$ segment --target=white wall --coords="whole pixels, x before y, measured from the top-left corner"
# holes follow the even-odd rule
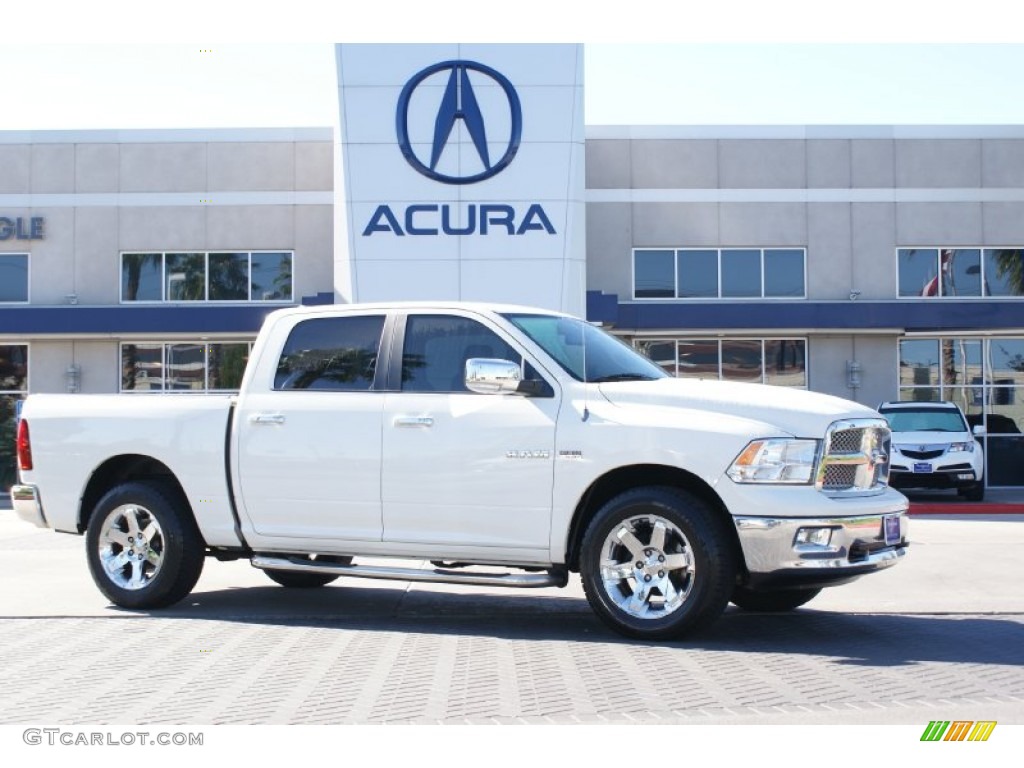
[[[347,227],[336,227],[335,286],[339,300],[454,299],[525,303],[583,315],[585,290],[585,227],[582,45],[348,45],[337,46],[341,151],[337,153],[336,209],[347,216]],[[396,115],[403,87],[426,67],[449,60],[474,61],[496,70],[510,81],[523,107],[520,149],[505,169],[486,180],[462,184],[445,183],[420,174],[406,159],[399,146]],[[413,154],[428,166],[437,120],[451,72],[444,70],[424,79],[411,93],[407,125]],[[511,131],[511,112],[505,90],[486,74],[470,70],[468,77],[486,129],[491,166],[506,152]],[[554,231],[530,230],[518,235],[493,224],[484,235],[479,224],[471,235],[442,232],[440,207],[449,206],[451,228],[466,229],[472,205],[508,205],[514,209],[517,230],[533,205],[539,205]],[[436,169],[448,175],[471,175],[485,170],[464,120],[457,120]],[[420,209],[410,219],[416,228],[439,231],[435,234],[399,234],[387,221],[374,217],[385,204],[404,233],[409,206],[438,206],[437,211]],[[387,224],[386,231],[366,231],[371,221]]]

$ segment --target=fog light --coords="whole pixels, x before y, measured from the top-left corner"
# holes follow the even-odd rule
[[[974,473],[963,473],[958,475],[958,479],[961,480],[969,481],[974,479]]]
[[[829,546],[833,529],[825,527],[814,527],[812,528],[800,528],[797,532],[795,539],[795,544],[811,544],[824,547]]]

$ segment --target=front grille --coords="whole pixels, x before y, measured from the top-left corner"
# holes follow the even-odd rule
[[[830,489],[845,489],[854,486],[856,479],[857,467],[852,465],[834,465],[826,467],[824,478],[824,487]]]
[[[945,452],[945,448],[920,451],[903,448],[899,448],[900,453],[907,457],[915,459],[931,459],[941,457]]]
[[[876,493],[883,491],[888,482],[891,433],[886,421],[879,419],[853,419],[833,423],[826,434],[825,447],[818,470],[816,484],[819,490],[831,494],[853,494]]]
[[[829,442],[829,451],[836,453],[850,453],[860,451],[863,438],[863,429],[842,429],[834,432]]]

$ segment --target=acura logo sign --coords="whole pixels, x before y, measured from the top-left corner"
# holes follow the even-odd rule
[[[396,109],[396,129],[399,147],[406,161],[419,173],[435,181],[451,185],[473,184],[493,177],[509,166],[519,150],[522,131],[522,110],[519,97],[510,80],[492,68],[473,61],[451,60],[432,65],[415,74],[402,88]],[[540,202],[514,204],[498,200],[482,202],[461,199],[449,201],[412,202],[401,207],[385,203],[376,206],[361,235],[423,236],[522,236],[537,233],[558,234]],[[452,138],[463,130],[471,141],[463,143]],[[410,134],[410,120],[415,128]]]
[[[433,180],[448,184],[470,184],[482,181],[498,174],[513,160],[519,148],[522,129],[522,114],[520,100],[511,82],[491,67],[473,61],[451,60],[435,64],[420,71],[407,82],[399,97],[396,115],[396,129],[399,146],[406,160],[415,170]],[[428,158],[424,145],[420,147],[421,157],[414,148],[409,131],[410,103],[419,88],[432,76],[448,72],[448,78],[434,120]],[[510,129],[507,136],[488,135],[488,122],[485,118],[485,111],[491,118],[490,109],[482,110],[469,73],[476,73],[474,79],[479,83],[485,79],[499,86],[507,101]],[[464,175],[440,172],[438,168],[456,126],[460,121],[468,134],[479,160],[479,167],[474,163],[473,172]],[[492,162],[491,150],[496,144],[504,152]]]

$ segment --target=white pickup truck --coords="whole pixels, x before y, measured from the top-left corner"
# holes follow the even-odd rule
[[[906,498],[888,486],[890,429],[875,411],[850,401],[803,391],[749,384],[676,379],[614,337],[576,318],[540,310],[452,303],[285,308],[270,315],[257,339],[238,395],[31,395],[24,404],[17,442],[21,483],[12,488],[13,509],[27,522],[85,536],[88,564],[97,586],[114,604],[131,609],[157,609],[185,598],[197,583],[206,557],[247,560],[285,587],[320,587],[341,576],[525,587],[565,586],[570,572],[578,572],[593,610],[615,631],[643,639],[675,638],[714,622],[730,601],[744,609],[778,611],[802,606],[822,589],[898,563],[907,550]]]

